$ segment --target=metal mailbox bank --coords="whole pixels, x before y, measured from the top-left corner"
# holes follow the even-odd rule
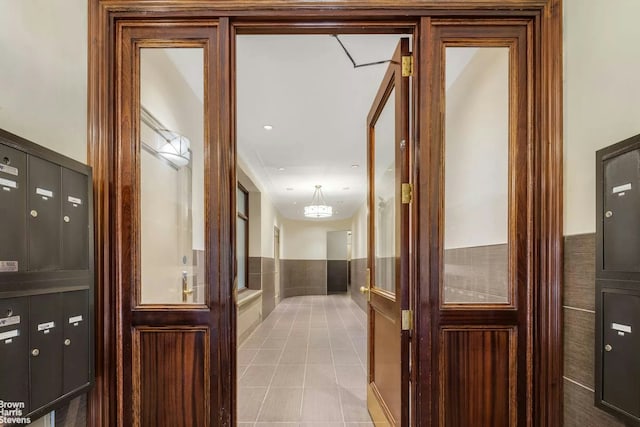
[[[88,390],[93,385],[93,289],[94,285],[92,180],[91,169],[87,166],[0,129],[0,399],[3,403],[0,413],[8,419],[8,424],[24,424],[19,418],[35,419]]]

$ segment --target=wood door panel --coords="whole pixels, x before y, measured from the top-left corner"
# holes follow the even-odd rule
[[[379,88],[367,118],[368,135],[367,146],[369,188],[368,207],[368,265],[370,273],[368,310],[369,318],[369,338],[368,342],[369,364],[369,377],[368,409],[376,424],[399,426],[409,425],[409,331],[401,328],[401,312],[408,309],[409,299],[408,267],[409,263],[409,205],[401,202],[401,184],[409,182],[409,156],[411,149],[409,137],[409,76],[403,76],[400,64],[411,55],[409,48],[409,38],[403,37],[399,42]],[[380,170],[376,158],[391,161],[395,168],[391,184],[394,214],[393,223],[385,225],[394,232],[390,239],[381,244],[376,234],[385,235],[379,222],[377,185],[384,189],[390,180],[383,184],[375,172]],[[388,104],[393,106],[393,138],[380,138],[376,144],[376,127]],[[392,249],[391,254],[383,252],[381,246]]]
[[[400,329],[396,321],[392,320],[374,309],[371,309],[371,315],[375,326],[373,329],[373,335],[370,339],[373,345],[373,353],[371,359],[373,367],[372,371],[373,377],[371,381],[377,385],[377,389],[380,396],[385,403],[390,414],[397,423],[400,419],[401,407],[401,361],[398,356],[401,351],[401,337],[398,331]]]
[[[489,427],[516,426],[517,404],[515,388],[517,381],[517,337],[516,328],[508,328],[494,329],[487,327],[480,329],[442,329],[441,334],[441,342],[440,373],[441,377],[440,408],[440,426],[464,426]]]
[[[210,373],[209,343],[210,335],[208,329],[156,328],[141,327],[134,329],[133,345],[134,363],[134,426],[153,427],[162,425],[181,426],[209,426],[209,404],[210,400],[208,380]]]

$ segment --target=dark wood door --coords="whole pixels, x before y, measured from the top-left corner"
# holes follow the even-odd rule
[[[224,104],[225,93],[219,89],[220,61],[224,54],[220,25],[215,21],[166,22],[124,21],[118,25],[116,69],[116,107],[120,121],[116,124],[115,148],[115,287],[117,295],[117,328],[118,426],[229,426],[233,394],[225,385],[233,383],[232,350],[235,346],[230,317],[220,315],[231,305],[233,245],[231,237],[232,223],[229,213],[234,201],[233,184],[230,179],[230,159],[222,141],[227,141],[220,126],[220,105]]]
[[[537,287],[534,266],[536,262],[536,192],[540,192],[533,141],[531,87],[531,26],[527,23],[476,21],[433,21],[429,26],[431,38],[428,57],[433,71],[428,79],[430,91],[430,131],[427,146],[421,149],[420,171],[425,187],[421,187],[420,221],[423,227],[420,236],[420,277],[421,328],[429,329],[429,335],[423,335],[425,344],[431,341],[431,349],[421,346],[417,349],[422,367],[418,380],[418,399],[429,400],[430,408],[422,407],[417,420],[425,425],[494,427],[530,425],[534,410],[533,345],[534,328],[533,303]]]
[[[408,280],[409,254],[408,250],[409,228],[409,204],[403,197],[403,184],[409,184],[409,76],[403,76],[402,63],[410,58],[409,38],[401,38],[367,118],[368,132],[369,207],[368,224],[368,287],[361,290],[368,294],[368,386],[367,401],[369,412],[376,425],[408,426],[409,418],[408,398],[409,384],[409,330],[402,327],[402,311],[408,309],[409,284]]]

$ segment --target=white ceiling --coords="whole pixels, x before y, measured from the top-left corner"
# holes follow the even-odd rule
[[[260,36],[239,36],[237,43],[237,138],[239,155],[280,212],[285,218],[304,219],[302,207],[310,202],[316,184],[321,184],[327,203],[333,206],[335,215],[332,219],[350,218],[365,200],[367,188],[366,147],[366,118],[387,66],[386,64],[355,69],[336,40],[330,35]],[[397,45],[400,35],[342,35],[341,39],[357,63],[369,62],[390,59]],[[262,127],[268,124],[274,127],[269,132]]]
[[[240,160],[259,188],[266,191],[276,208],[286,218],[303,220],[303,205],[310,203],[316,183],[322,186],[327,203],[333,206],[335,219],[349,219],[365,200],[367,188],[366,147],[366,117],[387,68],[386,64],[354,68],[335,38],[328,35],[246,35],[237,38],[237,141]],[[358,64],[390,59],[401,35],[340,35],[341,39]],[[446,87],[451,86],[477,50],[473,48],[457,48],[447,54]],[[175,48],[168,55],[188,83],[201,80],[202,64],[191,63],[185,50],[184,55]],[[273,130],[264,130],[264,124],[273,126]],[[201,90],[195,92],[201,98]]]

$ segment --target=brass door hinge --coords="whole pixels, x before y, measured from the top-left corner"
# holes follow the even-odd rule
[[[402,330],[405,331],[409,331],[413,330],[413,311],[411,310],[402,310]]]
[[[413,76],[414,70],[414,62],[413,57],[414,56],[411,55],[407,56],[402,56],[402,77],[406,77]]]
[[[413,188],[412,184],[406,183],[402,183],[401,188],[401,200],[402,204],[408,204],[412,202],[412,192]]]

